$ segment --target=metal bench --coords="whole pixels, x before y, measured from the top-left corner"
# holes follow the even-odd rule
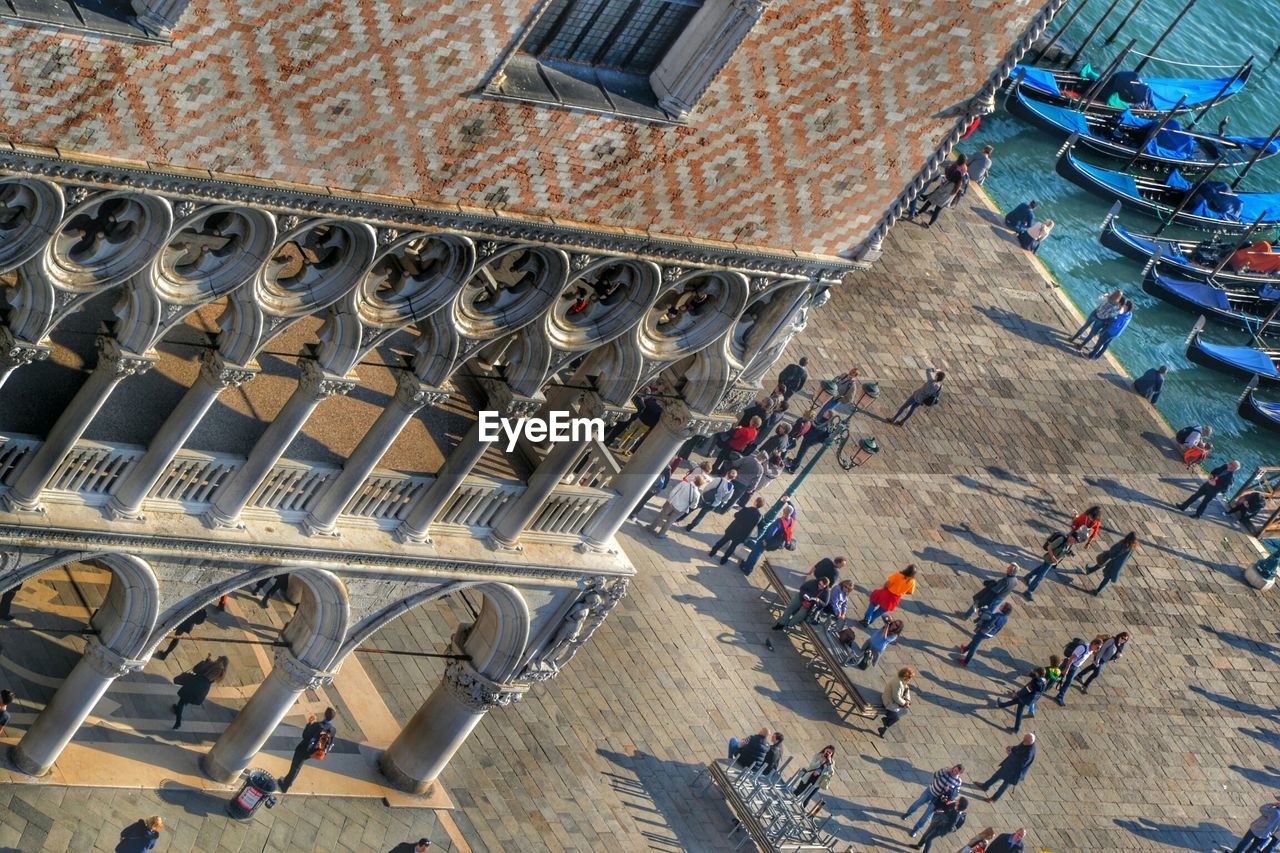
[[[811,653],[809,668],[825,670],[825,674],[842,689],[848,701],[835,703],[838,711],[842,711],[842,718],[847,720],[852,713],[869,718],[876,717],[877,708],[865,699],[858,685],[853,682],[847,668],[856,659],[851,659],[851,651],[838,641],[834,621],[816,625],[803,621],[787,629],[801,638],[803,648]],[[760,599],[765,600],[776,597],[776,607],[785,608],[793,595],[768,559],[760,561],[763,573],[769,584],[761,591]]]

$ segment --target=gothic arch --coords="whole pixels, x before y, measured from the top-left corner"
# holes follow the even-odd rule
[[[706,347],[732,327],[746,304],[749,288],[746,278],[739,273],[715,270],[698,270],[675,279],[660,295],[639,326],[638,342],[645,357],[653,361],[668,363],[693,354]]]
[[[34,178],[0,178],[0,273],[8,272],[39,254],[55,233],[65,213],[65,199],[58,185]]]

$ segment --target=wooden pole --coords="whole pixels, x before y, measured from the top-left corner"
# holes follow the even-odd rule
[[[1187,4],[1182,10],[1173,20],[1169,26],[1160,36],[1134,70],[1136,73],[1140,73],[1152,56],[1154,56],[1165,40],[1195,4],[1198,0],[1188,0]]]
[[[1094,38],[1107,19],[1119,4],[1120,0],[1112,0],[1112,2],[1104,12],[1101,17],[1065,64],[1065,67],[1071,68]]]
[[[1218,104],[1227,94],[1231,87],[1243,76],[1253,63],[1255,56],[1251,54],[1248,58],[1215,96],[1192,120],[1186,127],[1192,128],[1203,118],[1205,114]]]
[[[1133,16],[1147,0],[1136,0],[1133,6],[1127,13],[1116,28],[1107,38],[1104,42],[1105,46],[1113,43],[1121,31],[1127,24]]]
[[[1184,195],[1180,203],[1169,218],[1162,223],[1159,229],[1155,232],[1155,236],[1159,236],[1168,225],[1175,221],[1177,216],[1181,214],[1190,201],[1208,179],[1224,161],[1226,153],[1220,155],[1211,168],[1202,174],[1191,188]]]
[[[1277,300],[1269,314],[1258,328],[1253,337],[1254,343],[1261,343],[1261,339],[1264,333],[1269,326],[1275,319],[1280,310],[1280,300]]]
[[[1122,51],[1108,67],[1086,94],[1083,104],[1078,110],[1083,113],[1087,112],[1110,79],[1130,52],[1136,43],[1136,39],[1131,39]]]
[[[1256,151],[1245,167],[1233,180],[1230,187],[1234,190],[1276,139],[1280,134],[1280,125],[1276,125],[1278,126],[1272,131],[1264,145]]]
[[[1090,0],[1080,0],[1079,4],[1068,17],[1066,21],[1063,25],[1039,52],[1031,64],[1035,65],[1041,62],[1048,51],[1054,46],[1080,13],[1088,4]]]
[[[1257,229],[1265,216],[1267,215],[1267,211],[1263,210],[1249,227],[1242,238],[1230,252],[1226,253],[1211,272],[1210,277],[1216,276],[1225,266],[1232,256],[1236,252],[1248,245],[1250,239]]]
[[[1145,134],[1134,155],[1125,165],[1121,171],[1128,171],[1141,157],[1146,147],[1178,112],[1187,100],[1185,93],[1173,108],[1166,112],[1156,126]]]

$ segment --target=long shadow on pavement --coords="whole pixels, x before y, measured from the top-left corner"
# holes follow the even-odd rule
[[[1116,825],[1146,840],[1156,842],[1171,847],[1196,851],[1203,851],[1216,849],[1215,845],[1236,840],[1232,831],[1218,824],[1201,821],[1200,825],[1186,826],[1163,823],[1146,818],[1136,819],[1115,819]]]

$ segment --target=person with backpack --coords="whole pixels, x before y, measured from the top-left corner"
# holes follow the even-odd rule
[[[1063,675],[1055,701],[1061,706],[1065,706],[1065,698],[1068,691],[1079,672],[1101,648],[1106,638],[1100,635],[1088,644],[1078,638],[1073,638],[1064,649]]]
[[[1088,535],[1084,529],[1071,533],[1054,532],[1042,543],[1045,557],[1042,563],[1028,573],[1023,579],[1027,586],[1022,596],[1028,601],[1034,601],[1033,593],[1052,569],[1073,553],[1073,546],[1084,541]]]
[[[903,426],[920,406],[934,406],[939,402],[945,373],[931,367],[926,370],[926,382],[910,395],[891,420],[894,425]]]
[[[287,793],[296,779],[304,763],[310,759],[323,760],[331,749],[336,738],[336,728],[333,723],[336,716],[336,710],[329,706],[325,711],[323,721],[317,721],[314,715],[309,716],[307,725],[303,728],[299,742],[294,751],[289,771],[278,783],[281,793]]]
[[[795,530],[797,514],[789,496],[783,498],[785,503],[778,518],[766,527],[756,540],[747,556],[740,564],[740,568],[744,575],[750,575],[764,552],[782,549],[795,550]]]
[[[869,605],[864,616],[862,624],[869,629],[873,622],[881,616],[894,611],[903,598],[914,593],[917,585],[917,567],[912,564],[888,577],[882,587],[872,592],[869,597]]]
[[[727,563],[737,548],[752,535],[761,520],[764,501],[762,497],[757,497],[750,506],[745,506],[739,509],[721,537],[710,549],[709,556],[714,558],[721,547],[726,548],[719,560],[720,565]]]
[[[1100,570],[1103,572],[1103,579],[1097,588],[1092,591],[1092,596],[1098,596],[1106,586],[1118,580],[1122,569],[1136,550],[1139,544],[1136,531],[1133,531],[1098,556],[1094,564],[1088,568],[1082,570],[1086,576]]]
[[[734,501],[734,497],[737,493],[735,482],[738,476],[737,468],[730,470],[712,482],[701,496],[699,501],[700,507],[690,523],[685,527],[686,532],[692,532],[699,523],[713,510],[720,514],[726,513]]]
[[[921,839],[913,846],[928,853],[934,841],[941,837],[948,835],[962,828],[966,821],[969,802],[966,797],[961,797],[950,801],[934,811],[929,825]]]
[[[1036,705],[1039,698],[1046,693],[1055,688],[1061,683],[1062,675],[1062,658],[1057,654],[1049,656],[1047,665],[1043,668],[1045,683],[1044,690],[1032,697],[1027,710],[1027,717],[1034,720],[1036,713]]]
[[[794,594],[790,603],[772,627],[772,630],[784,630],[812,613],[829,602],[830,596],[829,584],[826,578],[813,578],[803,583]]]
[[[650,532],[659,538],[665,538],[672,523],[682,516],[697,509],[701,499],[701,492],[706,483],[702,475],[698,474],[691,480],[686,477],[669,487],[663,507],[649,527]]]
[[[1179,429],[1175,435],[1175,441],[1180,452],[1184,454],[1201,446],[1213,435],[1213,427],[1200,425],[1191,425]]]
[[[834,422],[834,414],[829,411],[824,414],[815,415],[808,428],[804,433],[795,456],[787,463],[786,472],[794,474],[798,470],[801,462],[811,447],[825,443],[830,436],[831,428]]]
[[[1009,700],[996,702],[997,707],[1001,708],[1016,706],[1016,713],[1014,726],[1010,728],[1010,733],[1017,733],[1020,729],[1024,714],[1028,708],[1033,707],[1037,698],[1044,693],[1048,686],[1045,668],[1038,668],[1031,673],[1028,683],[1015,692]]]
[[[121,831],[116,853],[144,853],[155,848],[165,824],[160,816],[152,816],[145,819],[140,819]]]
[[[1017,574],[1017,566],[1012,563],[1008,563],[1005,568],[1005,574],[998,578],[984,580],[982,588],[973,595],[971,605],[962,615],[965,620],[972,619],[980,609],[998,610],[1003,601],[1014,589],[1018,581]]]
[[[179,686],[177,703],[171,706],[175,716],[174,731],[181,728],[184,708],[188,705],[201,706],[206,699],[213,685],[220,682],[225,678],[229,664],[229,657],[220,655],[216,660],[210,655],[203,661],[195,665],[191,671],[183,673],[173,679]]]
[[[924,808],[921,817],[910,832],[911,837],[915,837],[925,825],[934,810],[956,798],[963,783],[963,764],[957,764],[950,767],[941,768],[934,773],[929,784],[915,801],[901,815],[901,820],[907,820],[918,809]]]
[[[1015,787],[1024,780],[1036,757],[1036,735],[1028,733],[1019,744],[1006,747],[1006,755],[991,778],[984,782],[978,783],[978,787],[985,792],[999,781],[999,787],[994,794],[985,798],[988,803],[998,801],[1009,787]]]
[[[207,621],[207,607],[203,607],[178,624],[174,630],[174,635],[166,649],[155,652],[155,657],[160,660],[165,660],[175,649],[184,635],[188,635],[197,627]]]
[[[1235,474],[1242,464],[1238,460],[1233,460],[1212,470],[1210,477],[1186,500],[1177,506],[1179,510],[1185,511],[1198,499],[1202,499],[1199,507],[1194,514],[1195,519],[1201,518],[1213,499],[1230,488],[1233,483]]]
[[[960,651],[964,654],[956,660],[962,666],[968,666],[982,641],[994,638],[1007,624],[1013,609],[1012,604],[1004,603],[997,611],[987,610],[981,611],[976,621],[973,636],[967,644],[960,646]]]
[[[1101,529],[1102,523],[1102,514],[1101,507],[1095,505],[1088,508],[1074,518],[1071,523],[1070,533],[1076,533],[1083,530],[1087,534],[1081,545],[1086,548],[1092,545]]]
[[[1129,632],[1124,631],[1106,640],[1096,654],[1092,663],[1082,674],[1081,692],[1087,693],[1090,686],[1107,664],[1123,655],[1130,637]]]
[[[802,390],[808,380],[807,366],[808,362],[806,357],[801,357],[798,362],[787,365],[779,374],[776,394],[780,394],[786,402],[792,396]]]

